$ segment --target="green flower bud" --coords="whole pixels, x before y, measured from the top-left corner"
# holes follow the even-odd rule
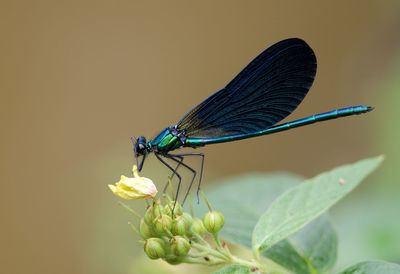
[[[171,240],[171,249],[172,253],[179,257],[183,257],[183,256],[187,255],[191,247],[191,245],[189,241],[183,237],[179,236],[174,236]]]
[[[165,205],[163,210],[164,214],[168,215],[172,217],[174,217],[171,215],[178,216],[182,215],[183,211],[182,207],[178,201],[175,205],[175,209],[174,206],[174,201],[170,201],[169,203]],[[174,215],[173,213],[172,215],[172,210],[174,209]]]
[[[160,201],[158,201],[154,203],[153,206],[153,217],[156,218],[162,215],[163,208],[162,207],[160,204]]]
[[[141,235],[143,239],[147,239],[153,237],[154,235],[154,234],[151,229],[150,226],[148,226],[144,220],[145,219],[141,219],[140,224],[139,230]]]
[[[197,234],[200,235],[200,236],[205,234],[206,232],[206,228],[205,228],[201,219],[195,218],[191,226],[191,230],[192,232]]]
[[[148,207],[144,216],[144,219],[147,224],[151,226],[156,218],[160,216],[162,212],[162,208],[160,204],[160,203],[159,199],[158,201],[155,201],[152,205]]]
[[[151,238],[147,239],[144,245],[144,250],[147,255],[149,258],[154,260],[160,258],[164,258],[166,255],[166,248],[165,243],[162,239],[156,238]]]
[[[191,228],[190,227],[193,221],[193,217],[188,213],[184,212],[182,215],[182,216],[185,220],[187,225],[187,228]]]
[[[187,224],[186,220],[182,216],[178,216],[173,220],[172,231],[173,235],[179,235],[183,236],[186,234]]]
[[[144,221],[149,225],[151,225],[154,220],[153,207],[154,206],[149,206],[146,211],[144,217]]]
[[[183,258],[182,257],[178,257],[174,255],[167,255],[166,258],[164,258],[162,259],[172,265],[176,265],[181,263]]]
[[[182,223],[184,223],[185,234],[179,233],[181,234],[177,233],[174,235],[183,235],[191,237],[192,236],[191,229],[190,229],[193,222],[193,217],[188,213],[184,212],[180,217]],[[181,225],[182,227],[184,226],[182,225]]]
[[[169,231],[170,233],[172,226],[172,219],[170,216],[163,214],[156,218],[154,222],[154,230],[157,234],[162,235],[168,234]]]
[[[203,224],[207,231],[213,234],[217,233],[221,230],[224,225],[224,218],[223,214],[217,211],[211,211],[207,213],[206,213],[204,217],[203,218]]]
[[[169,204],[166,204],[163,209],[163,214],[167,215],[171,217],[172,217],[172,206],[171,208]]]

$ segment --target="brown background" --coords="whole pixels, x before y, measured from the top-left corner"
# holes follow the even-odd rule
[[[94,1],[4,1],[0,2],[1,186],[0,273],[129,273],[125,265],[134,254],[135,243],[124,225],[126,218],[105,185],[117,180],[121,173],[128,174],[133,161],[129,137],[141,135],[151,137],[167,126],[176,122],[185,112],[228,82],[245,65],[264,48],[284,38],[301,37],[311,45],[318,57],[318,74],[312,90],[291,119],[346,106],[362,104],[379,105],[379,87],[400,49],[400,6],[397,1]],[[207,156],[204,184],[221,177],[251,171],[287,170],[309,176],[343,163],[386,152],[374,145],[374,137],[379,129],[379,109],[367,116],[339,120],[266,137],[203,148]],[[152,158],[145,164],[145,175],[165,179],[167,172]]]

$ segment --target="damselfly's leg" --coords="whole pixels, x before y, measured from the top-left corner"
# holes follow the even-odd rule
[[[193,173],[193,177],[192,178],[187,191],[184,197],[182,204],[184,204],[184,203],[187,198],[188,194],[189,194],[194,181],[197,174],[197,172],[192,168],[186,164],[182,161],[183,156],[177,155],[165,154],[167,155],[163,155],[163,156],[172,160],[178,163],[179,163]],[[179,159],[181,160],[178,160]]]
[[[199,204],[199,193],[202,179],[203,173],[204,160],[205,156],[203,153],[183,153],[181,154],[167,154],[169,155],[178,157],[193,156],[197,156],[202,158],[201,161],[201,168],[200,172],[199,181],[196,193],[197,199]],[[179,166],[178,164],[177,169]],[[183,163],[183,160],[182,161]]]
[[[159,154],[155,153],[156,158],[162,163],[175,174],[178,178],[178,182],[176,194],[175,199],[174,205],[172,211],[173,213],[174,211],[177,200],[180,189],[181,183],[181,175],[175,171],[173,167],[172,167],[165,161],[161,158]],[[164,154],[163,156],[165,156]]]
[[[172,173],[170,177],[171,180],[175,174],[176,170],[177,171],[181,164],[182,161],[183,163],[184,158],[183,157],[179,157],[180,161],[175,168],[175,172]]]
[[[177,171],[184,159],[183,157],[179,157],[179,162],[172,173],[169,178],[169,180],[172,180],[172,179],[177,172]],[[165,185],[165,186],[163,190],[163,194],[165,194],[167,190],[168,184],[169,186],[170,181]]]

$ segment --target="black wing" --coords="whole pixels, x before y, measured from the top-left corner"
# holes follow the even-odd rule
[[[187,113],[177,124],[179,129],[184,129],[187,137],[197,137],[202,138],[234,135],[255,132],[270,127],[283,119],[296,109],[307,93],[313,82],[316,72],[316,58],[314,52],[304,40],[293,38],[281,41],[268,48],[257,57],[238,74],[226,87],[218,91]]]

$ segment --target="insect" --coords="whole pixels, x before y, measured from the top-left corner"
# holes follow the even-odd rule
[[[148,154],[154,151],[155,157],[177,176],[178,182],[175,200],[177,200],[182,180],[181,176],[178,172],[178,167],[183,166],[193,174],[184,201],[189,193],[197,174],[195,170],[184,162],[185,157],[196,156],[201,158],[201,168],[197,193],[198,194],[203,173],[204,153],[170,153],[182,147],[198,148],[206,145],[240,140],[279,132],[323,121],[369,112],[374,108],[367,106],[352,106],[314,115],[289,122],[276,124],[294,111],[304,98],[312,85],[316,72],[317,63],[314,52],[306,42],[297,38],[291,38],[279,42],[266,49],[251,62],[230,82],[226,86],[209,97],[184,115],[178,123],[165,129],[154,138],[148,141],[142,136],[132,141],[134,145],[134,154],[140,171]],[[166,160],[174,161],[177,166],[173,167]]]

